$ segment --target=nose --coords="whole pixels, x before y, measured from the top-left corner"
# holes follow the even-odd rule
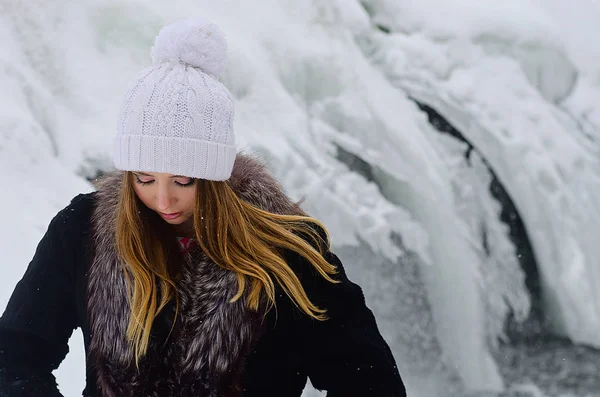
[[[157,208],[161,211],[165,211],[169,209],[173,203],[174,199],[168,188],[167,188],[162,187],[158,189],[156,197],[156,204]]]

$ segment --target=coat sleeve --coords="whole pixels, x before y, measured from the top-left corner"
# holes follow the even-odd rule
[[[333,284],[324,279],[312,266],[306,263],[301,276],[303,285],[311,301],[318,306],[327,310],[328,320],[324,321],[314,320],[305,315],[301,316],[298,338],[301,342],[301,366],[315,388],[328,391],[327,397],[351,397],[355,396],[384,397],[406,397],[406,392],[392,353],[379,331],[373,313],[366,305],[364,296],[360,287],[349,280],[338,257],[331,252],[326,252],[325,259],[337,268],[338,274],[333,277],[341,282]]]
[[[15,288],[0,321],[0,397],[60,397],[52,371],[57,368],[68,352],[68,340],[78,323],[75,302],[74,267],[74,247],[69,246],[70,242],[68,236],[73,236],[72,220],[75,216],[73,204],[58,213],[51,222],[46,233],[39,243],[35,253],[24,275]]]

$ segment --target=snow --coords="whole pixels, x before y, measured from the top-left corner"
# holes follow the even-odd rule
[[[489,0],[480,1],[468,0],[452,0],[448,1],[428,0],[406,0],[402,1],[386,0],[365,0],[364,3],[374,16],[374,21],[389,27],[394,31],[410,34],[421,31],[429,37],[439,40],[456,39],[471,39],[483,36],[489,36],[512,41],[523,41],[552,42],[561,40],[561,35],[555,30],[553,22],[532,0],[507,0],[500,2]]]
[[[506,189],[522,217],[540,269],[546,310],[557,330],[577,342],[600,346],[600,280],[598,235],[600,231],[600,113],[600,50],[590,38],[600,36],[600,6],[595,1],[537,0],[472,1],[466,0],[340,0],[182,1],[94,0],[86,3],[0,0],[0,167],[0,185],[8,188],[0,198],[8,217],[0,228],[0,253],[10,265],[1,268],[0,306],[4,305],[25,268],[50,219],[78,193],[93,190],[85,178],[111,167],[111,142],[123,89],[138,70],[150,64],[149,48],[160,26],[178,17],[196,15],[216,22],[229,38],[229,64],[222,78],[236,98],[235,126],[240,149],[261,153],[293,199],[306,198],[304,208],[325,223],[352,279],[362,286],[397,360],[411,396],[438,396],[441,390],[501,390],[505,388],[490,350],[503,334],[502,325],[509,312],[525,318],[530,304],[515,249],[499,216],[500,206],[489,192],[490,167]],[[84,356],[80,332],[70,340],[71,352],[57,373],[61,389],[66,396],[79,395],[84,383]],[[411,98],[432,106],[463,134],[478,152],[466,161],[464,144],[436,132]],[[482,229],[489,240],[489,253],[482,247]],[[305,395],[320,395],[308,387]]]

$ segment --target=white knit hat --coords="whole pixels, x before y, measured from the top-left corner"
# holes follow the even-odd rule
[[[162,28],[157,37],[151,52],[153,65],[139,74],[126,95],[120,114],[115,145],[114,163],[117,169],[132,171],[161,172],[203,179],[222,181],[230,178],[236,154],[233,126],[234,104],[231,94],[218,78],[225,68],[227,47],[224,35],[216,25],[200,18],[190,18],[177,21]]]

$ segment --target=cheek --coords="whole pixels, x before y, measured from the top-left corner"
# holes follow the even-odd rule
[[[186,196],[185,199],[185,211],[187,211],[189,213],[193,213],[194,208],[195,204],[195,191],[194,193]]]
[[[148,195],[145,191],[135,184],[134,183],[133,188],[133,189],[137,196],[147,207],[151,208],[150,203],[148,196]]]

